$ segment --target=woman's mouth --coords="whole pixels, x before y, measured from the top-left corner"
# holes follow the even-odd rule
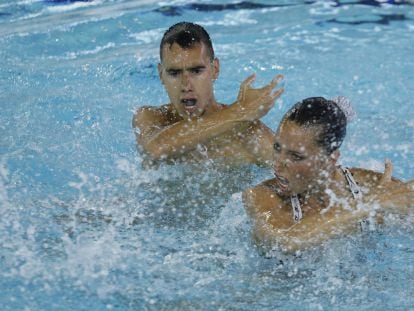
[[[275,175],[278,187],[282,192],[284,192],[288,191],[289,187],[289,181],[287,179],[276,174]]]

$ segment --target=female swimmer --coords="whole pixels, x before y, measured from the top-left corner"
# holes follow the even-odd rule
[[[293,252],[313,245],[317,245],[333,237],[350,232],[359,227],[361,221],[367,218],[375,212],[378,216],[389,209],[402,213],[411,213],[410,206],[414,206],[414,181],[404,183],[391,177],[392,167],[390,162],[386,161],[384,174],[361,168],[347,168],[338,165],[339,149],[346,134],[347,116],[339,101],[328,100],[321,97],[306,98],[292,107],[284,116],[275,135],[274,144],[274,161],[273,165],[275,177],[243,192],[243,201],[248,214],[253,220],[253,236],[259,245],[272,248],[277,244],[284,252]]]

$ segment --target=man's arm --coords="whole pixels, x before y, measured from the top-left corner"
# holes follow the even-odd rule
[[[152,158],[157,159],[172,158],[183,154],[196,148],[198,144],[202,144],[211,139],[231,129],[236,128],[242,132],[250,126],[251,121],[257,120],[269,111],[273,106],[275,101],[282,93],[284,89],[279,89],[273,92],[274,88],[280,79],[280,77],[275,78],[271,83],[260,89],[251,89],[250,84],[255,79],[253,75],[243,82],[241,86],[238,101],[211,115],[195,119],[185,120],[181,120],[173,124],[167,125],[166,118],[162,111],[155,108],[142,108],[138,110],[133,119],[133,126],[137,132],[137,141],[142,147]]]
[[[141,146],[145,152],[155,159],[163,159],[172,158],[184,154],[189,151],[196,149],[197,145],[205,142],[233,128],[237,125],[241,126],[240,130],[247,127],[249,122],[242,122],[236,118],[230,105],[219,112],[206,117],[188,120],[181,120],[175,123],[165,126],[164,122],[160,122],[160,118],[165,118],[165,116],[160,116],[160,112],[153,108],[143,108],[138,110],[133,119],[133,125],[136,129],[137,141]]]
[[[269,167],[272,166],[274,159],[274,151],[273,147],[274,141],[274,134],[272,130],[265,125],[265,124],[258,120],[251,123],[250,127],[246,131],[246,137],[244,138],[246,142],[246,149],[250,152],[251,156],[256,160],[256,164]]]

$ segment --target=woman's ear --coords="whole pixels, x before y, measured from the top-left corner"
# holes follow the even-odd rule
[[[340,152],[338,148],[336,151],[335,149],[335,151],[331,153],[330,158],[332,164],[335,165],[336,165],[337,162],[340,156]]]

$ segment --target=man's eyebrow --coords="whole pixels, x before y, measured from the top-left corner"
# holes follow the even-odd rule
[[[197,70],[204,69],[207,67],[204,65],[194,65],[196,66],[189,67],[184,70]],[[180,68],[171,67],[166,69],[167,72],[176,72],[178,73],[184,71],[182,70],[184,69]]]
[[[197,65],[195,66],[189,67],[188,70],[203,69],[207,67],[204,65]]]
[[[168,68],[165,70],[169,73],[173,72],[178,73],[182,72],[183,71],[182,69],[171,67],[173,68]]]

